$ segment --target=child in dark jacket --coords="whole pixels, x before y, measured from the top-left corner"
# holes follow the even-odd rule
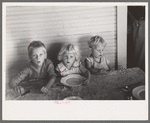
[[[30,85],[30,81],[29,80],[41,80],[47,79],[47,81],[40,90],[44,93],[47,93],[50,88],[55,81],[56,77],[56,75],[54,71],[54,67],[52,61],[48,59],[47,58],[47,53],[45,45],[40,41],[32,41],[28,47],[28,53],[30,60],[30,61],[27,67],[26,67],[16,76],[12,79],[10,83],[10,87],[14,89],[15,92],[20,94],[21,95],[25,93],[26,91],[24,87],[20,86],[20,85],[24,80],[28,80],[28,84]]]

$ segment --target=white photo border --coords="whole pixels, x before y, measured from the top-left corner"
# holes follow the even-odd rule
[[[105,6],[103,5],[110,6],[131,6],[144,5],[146,9],[145,26],[146,27],[145,46],[145,70],[146,76],[145,74],[146,92],[146,99],[142,101],[134,101],[136,100],[130,101],[107,101],[103,100],[97,101],[71,101],[67,104],[63,104],[59,105],[54,102],[56,101],[6,101],[5,98],[5,84],[2,85],[2,116],[2,120],[87,120],[94,120],[92,121],[101,120],[148,120],[148,67],[149,69],[148,62],[148,3],[146,2],[107,2],[108,3],[102,2],[94,2],[86,3],[82,2],[78,3],[74,2],[66,3],[61,2],[57,3],[41,2],[27,2],[29,3],[23,2],[13,2],[7,3],[3,2],[2,5],[2,54],[2,78],[3,84],[5,81],[5,72],[6,68],[5,63],[5,57],[6,49],[4,48],[5,44],[6,26],[6,7],[9,6],[66,6],[70,5],[75,6],[75,5],[80,6],[86,5],[87,6]],[[62,102],[64,101],[59,101]]]

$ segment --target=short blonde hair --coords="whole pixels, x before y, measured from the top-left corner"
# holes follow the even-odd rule
[[[60,61],[62,61],[64,53],[74,53],[75,55],[76,61],[80,60],[81,56],[80,57],[80,52],[78,47],[73,45],[74,44],[64,44],[61,48],[60,52],[58,54],[57,59]]]
[[[46,53],[47,53],[45,45],[40,41],[34,41],[30,43],[28,47],[28,53],[29,57],[30,57],[33,49],[42,47],[43,51]]]
[[[107,43],[101,36],[96,35],[96,36],[91,37],[91,38],[88,42],[89,47],[92,48],[94,46],[101,44],[105,47],[106,47]]]

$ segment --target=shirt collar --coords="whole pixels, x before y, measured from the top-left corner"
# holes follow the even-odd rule
[[[58,67],[60,71],[63,71],[67,69],[65,65],[61,62],[61,63],[58,64]]]
[[[90,57],[92,57],[95,62],[95,59],[91,53]],[[99,59],[103,59],[104,58],[104,54],[103,56]]]
[[[37,69],[33,64],[31,60],[29,63],[29,67],[33,68],[36,72],[37,70]],[[43,64],[41,68],[44,66],[45,66],[45,59],[43,63]]]
[[[58,67],[60,71],[62,71],[67,70],[66,66],[62,63],[64,62],[62,62],[58,64]],[[71,68],[73,67],[77,67],[82,63],[80,61],[76,62],[75,62]]]

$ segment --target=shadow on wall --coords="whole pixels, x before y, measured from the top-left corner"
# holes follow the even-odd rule
[[[51,60],[53,62],[54,66],[55,68],[59,62],[57,59],[57,56],[61,48],[61,46],[65,43],[61,42],[56,42],[58,43],[54,43],[48,46],[47,47],[47,58]]]
[[[81,54],[82,58],[81,56],[81,61],[83,64],[84,66],[84,61],[86,57],[90,55],[91,52],[88,45],[88,42],[92,36],[90,35],[86,35],[88,36],[83,36],[79,38],[78,43],[78,44]]]
[[[28,39],[28,41],[23,39],[23,40],[16,41],[14,45],[18,46],[15,48],[14,46],[15,51],[14,49],[13,54],[12,56],[9,56],[12,57],[11,61],[10,60],[8,64],[6,61],[7,70],[6,75],[6,82],[9,82],[12,78],[13,77],[19,73],[24,67],[28,65],[29,61],[27,48],[30,42]],[[8,55],[5,57],[10,57],[8,56]],[[27,43],[22,43],[25,42]]]

